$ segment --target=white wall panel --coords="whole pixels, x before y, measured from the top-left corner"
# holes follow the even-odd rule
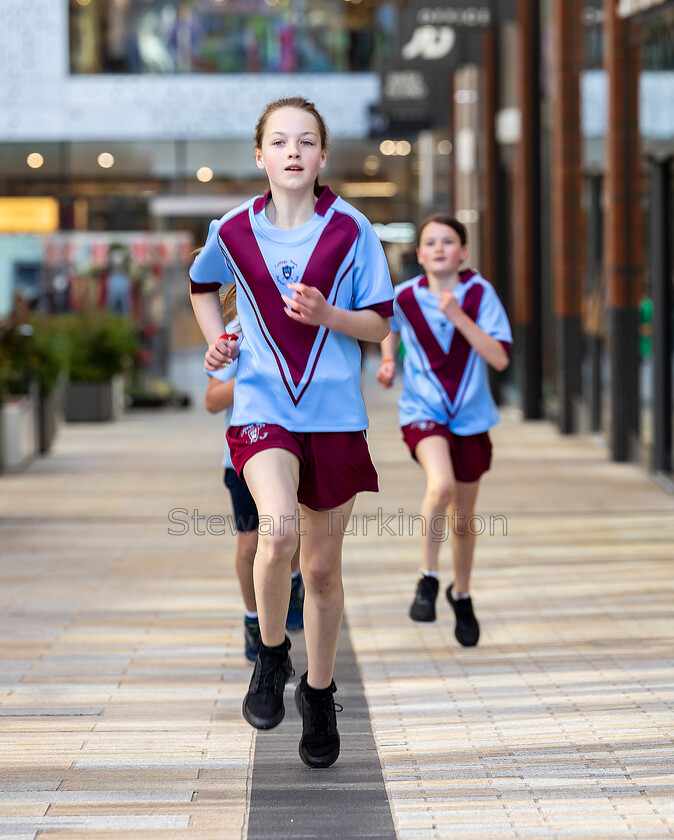
[[[73,76],[68,73],[68,25],[66,0],[0,0],[0,140],[15,141],[194,139],[250,139],[257,117],[267,102],[285,95],[302,95],[316,102],[335,138],[358,138],[367,136],[369,128],[368,106],[379,101],[380,85],[377,74],[215,75],[137,76]]]

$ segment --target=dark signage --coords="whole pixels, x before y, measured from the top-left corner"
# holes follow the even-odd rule
[[[418,68],[397,65],[384,68],[381,75],[382,83],[381,105],[371,114],[371,130],[376,136],[380,136],[403,131],[414,131],[433,126],[437,122],[444,123],[444,119],[447,90],[447,75]]]
[[[414,9],[407,9],[401,16],[401,38],[398,53],[398,64],[404,67],[431,68],[436,67],[450,73],[469,61],[478,59],[479,39],[475,33],[461,30],[449,25],[425,23],[419,21]]]
[[[390,131],[393,126],[424,127],[444,123],[448,96],[448,75],[463,65],[480,62],[481,32],[505,20],[514,19],[516,0],[459,0],[437,1],[413,0],[399,12],[399,38],[397,53],[392,62],[382,69],[382,104],[373,112],[372,127],[373,133]]]
[[[509,20],[514,20],[516,16],[516,0],[445,0],[445,2],[433,2],[433,0],[412,0],[410,6],[416,18],[417,24],[423,24],[439,26],[443,25],[459,28],[471,29],[488,27]]]
[[[446,2],[425,2],[421,0],[412,0],[411,4],[400,12],[400,39],[398,51],[399,64],[420,67],[436,65],[450,72],[463,64],[479,61],[479,33],[485,29],[505,20],[514,18],[516,0],[450,0]]]
[[[369,137],[375,139],[398,137],[406,138],[420,131],[443,124],[437,115],[412,111],[385,111],[380,105],[371,105],[369,111]]]

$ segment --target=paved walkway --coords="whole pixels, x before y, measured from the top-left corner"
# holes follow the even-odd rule
[[[511,410],[494,433],[496,461],[481,491],[478,554],[473,591],[484,634],[478,649],[461,649],[455,641],[449,607],[443,602],[436,625],[415,625],[406,618],[418,567],[418,536],[408,536],[422,494],[422,476],[399,442],[392,397],[368,385],[372,451],[384,491],[360,497],[345,548],[346,619],[337,671],[344,753],[331,771],[308,771],[297,757],[298,721],[288,692],[288,715],[278,731],[257,735],[241,718],[240,705],[251,670],[242,657],[240,602],[232,566],[232,538],[218,516],[230,513],[218,463],[222,426],[202,411],[132,414],[116,424],[64,426],[53,454],[21,474],[0,478],[0,838],[192,840],[368,837],[431,840],[438,838],[661,838],[674,836],[674,573],[674,499],[634,466],[612,464],[593,438],[562,438],[548,423],[522,424]],[[295,636],[293,654],[302,663],[302,638]]]

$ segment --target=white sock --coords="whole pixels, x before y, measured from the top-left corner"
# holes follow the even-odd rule
[[[419,573],[421,577],[432,577],[439,581],[439,572],[437,571],[427,570],[420,568]]]
[[[245,609],[244,610],[244,614],[246,618],[253,619],[258,617],[258,612],[256,611],[249,611]]]
[[[464,600],[470,598],[470,594],[468,593],[462,593],[460,594],[456,593],[452,588],[451,592],[452,600],[457,601]]]
[[[297,577],[300,575],[300,569],[298,568],[295,572],[291,573],[291,577],[293,580],[298,578]]]

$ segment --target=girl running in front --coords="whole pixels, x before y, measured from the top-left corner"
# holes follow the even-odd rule
[[[451,528],[454,580],[445,593],[456,617],[455,636],[462,646],[477,645],[480,629],[473,610],[470,587],[476,537],[469,524],[474,512],[480,478],[490,467],[492,448],[488,430],[500,420],[489,386],[488,365],[501,372],[509,365],[512,337],[507,315],[491,284],[472,269],[459,270],[469,253],[466,228],[449,215],[436,214],[421,222],[417,245],[417,261],[425,273],[396,286],[391,333],[382,343],[382,360],[376,376],[383,388],[391,388],[395,377],[397,348],[401,339],[405,348],[402,393],[398,401],[400,430],[413,458],[419,462],[426,475],[426,490],[421,508],[424,524],[420,575],[409,615],[414,621],[431,622],[437,618],[435,605],[439,588],[439,542],[436,528],[429,528],[435,517],[446,517]]]
[[[243,705],[244,718],[257,729],[272,729],[284,718],[283,690],[293,672],[285,626],[290,590],[290,562],[299,538],[305,592],[304,625],[308,664],[294,695],[304,723],[298,752],[309,767],[328,767],[338,758],[340,746],[335,713],[333,672],[343,609],[341,565],[343,530],[334,523],[348,521],[357,492],[378,490],[377,475],[369,456],[365,433],[368,423],[360,385],[360,340],[380,342],[388,335],[393,293],[383,249],[370,223],[362,214],[318,182],[318,173],[326,165],[327,129],[314,104],[299,97],[271,102],[257,121],[255,155],[258,168],[267,174],[271,190],[244,203],[211,224],[207,241],[190,270],[193,309],[208,345],[204,367],[214,371],[238,358],[233,414],[227,435],[234,467],[249,487],[262,521],[253,571],[261,637],[259,653]],[[218,293],[220,284],[234,280],[243,339],[239,342],[221,337],[224,328]]]
[[[259,518],[255,503],[245,482],[239,478],[233,466],[228,444],[225,440],[222,462],[224,469],[223,481],[230,493],[237,536],[235,554],[235,567],[244,605],[244,655],[250,662],[256,661],[260,643],[260,633],[253,577],[253,563],[257,547]],[[234,384],[238,362],[238,358],[229,366],[216,371],[208,371],[209,380],[205,396],[205,407],[212,414],[224,412],[225,430],[229,427],[232,412]],[[291,562],[291,590],[285,629],[295,633],[303,628],[303,617],[304,587],[299,567],[299,545]],[[241,333],[237,317],[225,325],[229,334]]]

